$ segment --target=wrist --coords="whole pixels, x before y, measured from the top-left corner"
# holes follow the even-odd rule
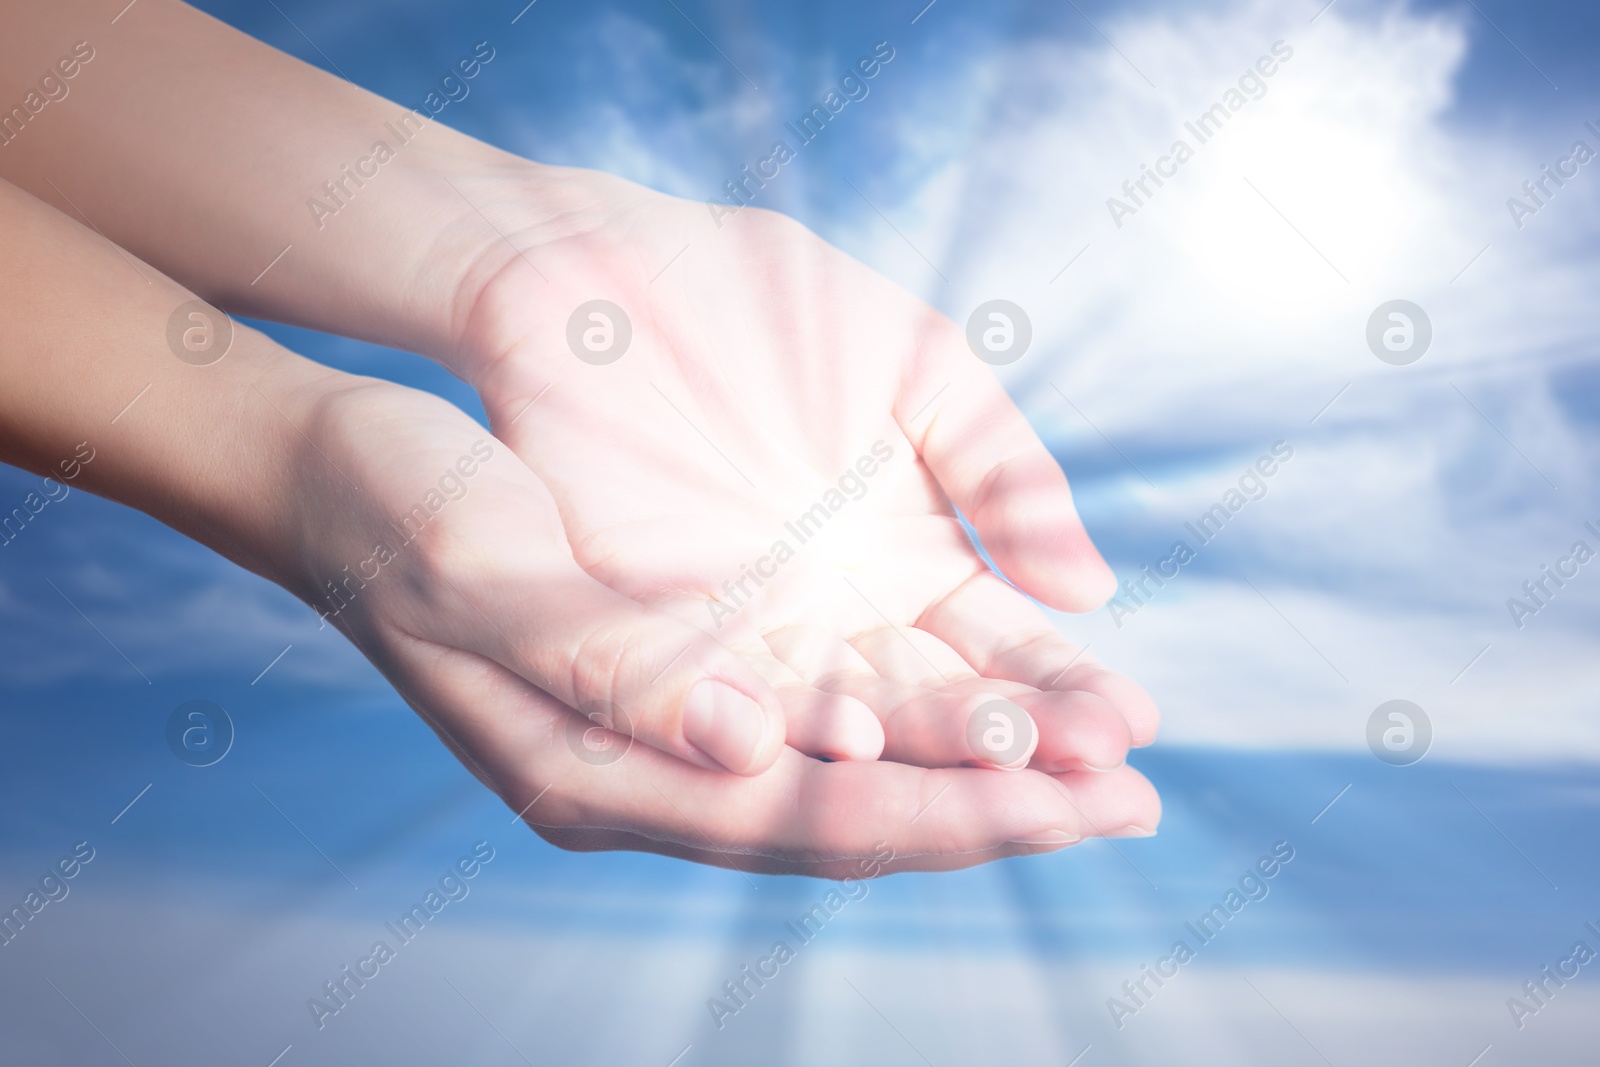
[[[328,368],[287,351],[257,332],[237,327],[232,349],[199,388],[150,394],[153,409],[145,413],[149,426],[188,425],[182,441],[169,444],[164,436],[153,435],[147,446],[160,452],[144,466],[149,476],[114,494],[250,570],[304,597],[307,536],[302,515],[310,481],[340,477],[318,453],[313,432],[317,414],[337,392],[363,380]],[[148,450],[140,446],[131,451],[130,459]]]
[[[522,339],[530,304],[549,297],[553,284],[564,280],[544,253],[550,246],[583,238],[652,195],[648,190],[600,172],[540,164],[502,153],[498,158],[444,174],[455,191],[450,193],[465,211],[440,235],[441,261],[449,264],[447,283],[429,282],[449,314],[448,341],[440,350],[426,353],[466,380],[478,385],[509,349]]]

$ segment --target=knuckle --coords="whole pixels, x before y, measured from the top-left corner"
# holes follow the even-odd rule
[[[618,617],[595,624],[581,637],[569,667],[571,689],[580,703],[579,711],[588,714],[602,703],[620,711],[634,724],[648,723],[665,714],[661,699],[663,676],[671,668],[694,667],[694,657],[689,653],[690,641],[674,648],[672,640],[656,640],[662,633],[652,626],[641,627],[637,619]]]

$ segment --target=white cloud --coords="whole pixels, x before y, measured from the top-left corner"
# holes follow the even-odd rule
[[[1458,15],[1333,8],[1308,25],[1318,5],[1237,4],[1170,17],[1130,16],[1104,28],[1116,45],[1035,40],[987,54],[962,76],[946,77],[902,138],[927,178],[888,210],[910,239],[953,278],[947,291],[893,233],[867,219],[856,252],[961,318],[981,300],[1006,295],[1033,312],[1036,351],[1007,370],[1009,384],[1043,433],[1067,453],[1104,453],[1122,475],[1083,496],[1091,520],[1165,547],[1278,438],[1298,448],[1265,501],[1248,507],[1189,572],[1118,633],[1105,615],[1061,624],[1098,642],[1096,651],[1148,683],[1168,709],[1167,742],[1360,748],[1367,713],[1389,697],[1414,698],[1434,714],[1439,754],[1468,759],[1600,758],[1590,669],[1600,577],[1586,572],[1519,633],[1503,601],[1582,536],[1581,520],[1594,517],[1594,430],[1569,416],[1548,375],[1593,345],[1594,254],[1572,236],[1596,231],[1587,170],[1519,232],[1504,201],[1572,142],[1520,144],[1502,132],[1472,132],[1450,113],[1468,42]],[[1365,347],[1365,321],[1379,303],[1399,296],[1423,305],[1436,331],[1425,359],[1406,369],[1383,364]],[[1280,39],[1294,54],[1204,145],[1186,127]],[[1117,228],[1105,204],[1179,137],[1196,153]],[[1241,578],[1247,575],[1350,678],[1347,684]],[[1101,430],[1157,483],[1154,489],[1104,445]],[[1485,644],[1491,649],[1459,684],[1449,683]],[[1574,116],[1572,134],[1600,149]],[[1061,402],[1053,381],[1095,425]]]

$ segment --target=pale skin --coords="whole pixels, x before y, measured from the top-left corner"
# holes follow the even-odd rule
[[[1145,693],[1062,638],[1035,604],[1084,611],[1104,601],[1114,582],[1078,519],[1064,475],[952,322],[786,218],[749,207],[727,217],[599,173],[536,165],[431,123],[328,217],[308,212],[307,199],[369,149],[405,109],[291,59],[176,2],[144,0],[110,25],[122,4],[0,5],[0,103],[20,99],[78,40],[95,54],[0,153],[7,248],[0,458],[43,473],[154,378],[138,407],[106,432],[108,461],[85,468],[89,488],[146,510],[328,611],[324,585],[370,555],[443,473],[480,448],[467,495],[446,507],[332,617],[468,766],[545,837],[566,848],[636,848],[746,869],[843,874],[884,841],[898,858],[883,869],[943,869],[1103,836],[1153,833],[1160,801],[1124,755],[1154,737],[1158,714]],[[439,399],[317,367],[246,330],[217,365],[189,367],[166,350],[165,320],[187,297],[183,284],[219,307],[410,349],[436,358],[479,388],[494,436]],[[973,709],[997,696],[1025,708],[1038,741],[1000,772],[967,735]],[[623,308],[633,339],[615,363],[585,363],[567,343],[574,309],[599,298]],[[580,708],[636,741],[617,763],[585,762],[566,741]],[[787,526],[849,476],[849,497],[804,544]],[[972,548],[953,511],[968,517],[1008,584]],[[30,354],[42,322],[59,341],[47,362]],[[164,403],[211,418],[155,419]]]

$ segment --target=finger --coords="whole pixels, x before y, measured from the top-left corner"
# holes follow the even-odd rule
[[[1128,725],[1132,745],[1138,748],[1153,743],[1159,725],[1160,713],[1153,699],[1138,683],[1124,675],[1092,663],[1081,663],[1069,668],[1055,680],[1052,689],[1059,692],[1084,692],[1100,697],[1116,709]]]
[[[775,654],[753,627],[731,628],[722,642],[746,661],[776,692],[785,715],[787,744],[807,755],[834,760],[855,759],[878,759],[884,744],[883,728],[875,712],[851,697],[824,692],[812,686]],[[658,600],[651,603],[683,618],[681,605]]]
[[[637,831],[653,838],[740,855],[752,854],[833,859],[874,855],[886,849],[899,856],[967,854],[1010,844],[1065,844],[1084,836],[1078,809],[1049,776],[1028,770],[1009,775],[973,768],[926,770],[890,761],[821,763],[787,749],[769,774],[754,778],[720,778],[680,763],[663,767],[659,752],[635,749],[642,761],[612,783],[631,800],[626,809]]]
[[[1070,772],[1050,776],[1073,807],[1085,836],[1116,837],[1142,837],[1155,835],[1163,812],[1161,801],[1155,787],[1140,773],[1128,765],[1107,773],[1084,771]]]
[[[942,689],[945,694],[972,694],[991,698],[999,696],[1023,709],[1037,726],[1038,743],[1027,766],[1046,772],[1081,770],[1104,772],[1123,766],[1132,738],[1125,719],[1110,702],[1093,693],[1078,691],[1037,691],[1020,683],[975,679]],[[980,733],[974,735],[981,747],[984,738]]]
[[[960,329],[932,311],[919,325],[917,370],[897,401],[896,416],[903,431],[946,493],[976,529],[983,544],[1002,572],[1033,596],[1059,610],[1088,611],[1100,605],[1115,592],[1115,577],[1092,543],[1078,515],[1064,473],[991,372],[971,351]]]
[[[925,767],[946,767],[968,765],[1021,767],[1032,749],[1010,748],[998,755],[982,745],[974,747],[971,723],[976,708],[994,695],[1029,691],[1025,685],[1002,682],[992,694],[974,693],[971,687],[983,685],[962,663],[958,680],[969,685],[961,694],[943,694],[932,688],[879,673],[878,666],[888,666],[883,646],[910,648],[893,630],[884,629],[884,640],[861,642],[860,646],[878,657],[877,667],[854,644],[810,626],[792,625],[767,634],[768,646],[796,673],[820,689],[854,698],[873,710],[884,723],[883,758]],[[929,662],[919,661],[932,686],[943,687],[946,681]],[[1010,724],[1036,736],[1037,731],[1022,712]],[[917,676],[911,664],[905,662],[903,675]],[[941,655],[953,656],[946,648]]]
[[[1039,729],[1027,710],[1001,696],[997,690],[976,679],[972,684],[976,692],[940,692],[874,674],[848,673],[824,677],[816,682],[817,688],[853,697],[875,710],[882,719],[885,738],[882,758],[921,767],[979,767],[1011,769],[1026,767],[1037,746]]]
[[[1065,638],[1031,600],[988,570],[975,574],[934,603],[916,620],[917,627],[933,634],[955,651],[982,676],[1006,678],[1047,690],[1065,669],[1079,662],[1096,662],[1082,648]]]
[[[602,759],[567,741],[571,724],[589,725],[557,701],[479,656],[406,638],[425,648],[426,673],[400,679],[412,706],[427,707],[457,748],[472,754],[485,779],[530,826],[627,832],[669,845],[718,852],[740,865],[748,855],[823,861],[891,854],[897,858],[974,856],[1009,846],[1056,847],[1082,837],[1081,805],[1050,776],[1027,770],[1008,775],[980,769],[925,770],[889,761],[821,763],[786,747],[768,773],[747,778],[705,770],[639,743]]]
[[[1131,735],[1127,722],[1110,702],[1095,694],[1084,692],[1043,692],[1010,698],[1027,710],[1039,727],[1040,741],[1030,763],[1030,767],[1047,772],[1082,770],[1105,772],[1121,767],[1131,746]]]
[[[1159,723],[1159,711],[1150,696],[1133,680],[1104,669],[1087,651],[1061,636],[1038,607],[995,575],[986,572],[973,577],[929,608],[916,624],[940,638],[985,677],[1011,679],[1042,690],[1091,693],[1107,701],[1127,722],[1132,744],[1139,747],[1153,742]]]
[[[832,760],[876,760],[882,755],[885,742],[884,729],[877,715],[859,700],[848,695],[825,692],[808,685],[794,685],[778,688],[777,693],[785,715],[787,745],[807,755]]]
[[[936,687],[977,676],[977,672],[952,648],[933,634],[913,627],[886,627],[875,628],[851,637],[848,642],[881,676],[919,686]]]
[[[801,679],[813,681],[828,675],[850,672],[869,674],[874,672],[872,664],[839,635],[820,628],[801,624],[782,626],[765,634],[764,641],[771,652]]]
[[[785,746],[785,713],[777,693],[742,657],[678,618],[644,606],[592,579],[571,560],[527,559],[519,574],[481,573],[449,584],[460,591],[476,616],[466,615],[471,647],[513,670],[559,700],[602,724],[697,765],[747,775],[765,771]],[[529,595],[507,597],[506,589],[529,589]],[[457,565],[475,557],[468,552],[456,554]],[[495,605],[493,616],[476,607],[479,603]]]
[[[534,825],[535,830],[554,845],[572,851],[632,850],[650,852],[748,873],[775,874],[802,874],[835,880],[871,878],[908,871],[944,871],[960,869],[1001,858],[1055,852],[1076,842],[1065,840],[1032,843],[1012,842],[971,852],[899,855],[885,842],[875,843],[875,854],[847,857],[824,857],[811,855],[738,854],[658,840],[628,831],[560,828]],[[1082,825],[1089,829],[1088,835],[1118,838],[1153,836],[1162,815],[1159,797],[1146,778],[1127,768],[1119,777],[1061,774],[1054,779],[1069,804],[1079,811]]]
[[[941,643],[950,672],[960,671],[960,677],[946,685],[927,675],[931,668],[895,630],[876,631],[871,642],[859,637],[850,645],[806,627],[789,627],[768,636],[768,643],[814,680],[832,676],[825,687],[850,694],[876,708],[885,717],[884,757],[923,766],[953,766],[976,761],[1005,767],[1021,754],[995,759],[996,751],[982,743],[989,722],[974,730],[970,721],[984,701],[998,696],[1018,704],[1032,720],[1039,740],[1028,766],[1043,771],[1110,770],[1125,762],[1131,731],[1112,703],[1096,695],[1077,691],[1041,693],[1025,683],[976,676]],[[856,649],[873,653],[869,665],[885,675],[896,670],[920,681],[920,686],[884,685],[865,669],[870,660]],[[942,694],[981,697],[979,701],[933,701],[917,689],[933,687]],[[1002,730],[1001,743],[1012,730],[1028,731],[1029,725],[1018,719],[996,721]],[[908,660],[894,666],[884,660],[897,649],[907,650]],[[1002,752],[1011,748],[1008,742],[996,745]],[[921,676],[915,673],[916,662],[923,662]],[[908,635],[922,634],[920,630],[905,628]]]

